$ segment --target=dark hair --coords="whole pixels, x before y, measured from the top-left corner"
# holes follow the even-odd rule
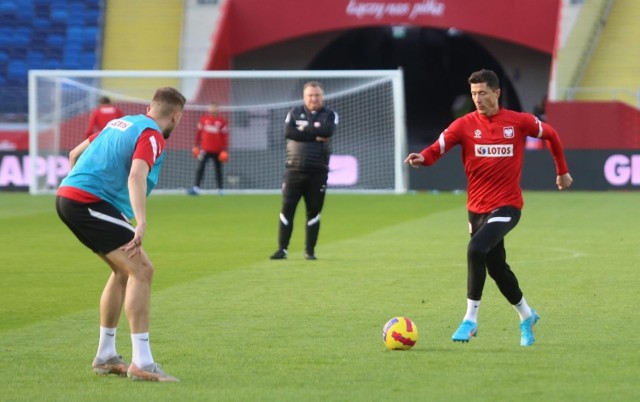
[[[111,104],[111,101],[109,97],[105,96],[101,96],[98,101],[100,105],[101,103],[102,105],[106,104]]]
[[[158,104],[160,113],[163,115],[168,115],[174,112],[178,109],[182,111],[186,102],[186,98],[176,89],[171,87],[163,87],[157,89],[153,97],[152,102]]]
[[[486,69],[482,69],[471,74],[468,80],[468,84],[473,84],[486,83],[488,87],[489,87],[495,90],[500,88],[500,84],[498,76],[496,75],[494,71]]]

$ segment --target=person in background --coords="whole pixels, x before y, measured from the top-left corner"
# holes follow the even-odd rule
[[[476,110],[455,120],[441,134],[437,141],[418,153],[410,153],[404,161],[413,167],[430,166],[458,144],[462,147],[463,164],[468,181],[468,219],[471,238],[467,248],[467,310],[461,324],[451,337],[454,342],[467,342],[477,334],[479,308],[487,273],[493,278],[502,294],[515,309],[520,319],[520,345],[529,346],[535,342],[533,330],[540,316],[527,303],[515,275],[507,263],[504,238],[517,224],[520,218],[523,201],[520,182],[526,138],[530,136],[546,140],[556,165],[556,185],[559,190],[567,190],[573,181],[568,169],[559,137],[555,129],[531,114],[512,111],[500,107],[499,100],[501,92],[498,76],[492,70],[481,70],[472,73],[468,80],[470,91]]]
[[[110,121],[124,116],[124,113],[118,108],[112,105],[110,98],[106,96],[100,97],[98,102],[99,104],[91,113],[88,126],[85,133],[85,138],[87,138],[93,134],[102,130],[107,124]]]
[[[212,160],[214,164],[216,182],[219,194],[223,193],[223,164],[227,162],[228,158],[228,145],[229,141],[228,137],[229,133],[227,120],[219,115],[219,106],[215,103],[209,104],[209,113],[205,114],[199,119],[193,151],[194,158],[198,161],[194,186],[190,189],[189,194],[196,195],[201,193],[200,185],[203,178],[206,164],[208,160]]]
[[[63,180],[57,192],[56,209],[60,218],[80,241],[109,266],[112,272],[103,291],[100,302],[100,333],[98,349],[91,367],[96,374],[115,374],[129,377],[134,380],[172,382],[179,380],[163,372],[151,354],[149,331],[150,294],[154,268],[142,245],[147,227],[146,198],[158,181],[159,172],[165,156],[165,142],[180,122],[186,100],[180,92],[170,86],[157,89],[145,115],[126,116],[109,122],[103,130],[92,135],[72,150],[69,155],[71,170]],[[130,365],[118,353],[116,347],[116,332],[123,305],[130,327],[132,346],[132,360]],[[130,222],[135,217],[135,226]]]
[[[318,82],[312,81],[303,85],[303,105],[291,109],[285,118],[286,156],[285,170],[282,187],[282,205],[279,220],[278,248],[269,259],[278,260],[287,259],[287,250],[292,233],[295,212],[300,199],[304,197],[306,211],[305,259],[316,260],[315,250],[320,228],[320,214],[323,207],[329,168],[330,151],[329,142],[335,132],[338,122],[338,114],[324,105],[324,94],[322,86]]]

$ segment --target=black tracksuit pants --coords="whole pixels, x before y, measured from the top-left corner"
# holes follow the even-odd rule
[[[293,222],[297,206],[301,198],[303,198],[306,206],[306,218],[305,251],[307,254],[314,255],[315,249],[319,234],[320,226],[320,214],[323,207],[325,196],[325,192],[328,175],[327,171],[301,171],[286,169],[284,176],[282,191],[283,196],[280,216],[279,233],[278,240],[280,249],[287,249],[289,244],[293,229]]]
[[[513,306],[522,300],[522,293],[515,275],[506,261],[506,251],[504,245],[504,236],[518,224],[522,212],[517,208],[506,206],[485,214],[479,214],[468,211],[471,233],[471,239],[468,245],[467,254],[468,269],[467,298],[473,300],[481,300],[487,272],[495,281],[500,291]]]

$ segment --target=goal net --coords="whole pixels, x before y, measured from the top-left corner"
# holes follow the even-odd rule
[[[68,152],[85,139],[90,113],[101,96],[107,96],[126,114],[144,114],[155,89],[164,86],[174,86],[185,94],[187,102],[181,123],[167,142],[167,152],[155,192],[184,192],[194,185],[197,163],[192,154],[199,118],[206,113],[211,102],[217,102],[221,114],[229,121],[229,161],[222,166],[225,192],[280,192],[285,159],[284,121],[289,109],[302,103],[302,87],[306,81],[319,81],[324,89],[326,106],[336,111],[339,116],[338,128],[332,139],[328,188],[335,190],[357,192],[405,192],[407,188],[407,168],[402,164],[406,149],[402,70],[328,71],[94,71],[32,70],[29,74],[29,154],[26,171],[30,178],[30,193],[53,193],[69,169]],[[213,163],[209,162],[200,186],[205,193],[215,188]]]

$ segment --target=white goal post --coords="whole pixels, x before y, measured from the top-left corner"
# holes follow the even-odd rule
[[[164,86],[172,86],[182,91],[188,99],[181,123],[167,142],[167,153],[155,193],[183,193],[195,183],[196,165],[191,150],[194,144],[198,120],[212,102],[218,103],[221,113],[229,122],[229,160],[223,167],[224,188],[227,193],[253,192],[264,193],[280,191],[285,158],[284,120],[289,109],[302,103],[302,85],[309,81],[319,81],[324,88],[326,105],[336,111],[339,116],[338,128],[331,142],[332,153],[328,186],[330,191],[358,192],[405,193],[408,185],[408,170],[402,161],[406,153],[405,107],[402,70],[280,71],[194,71],[30,70],[29,75],[29,156],[25,167],[31,195],[53,193],[69,169],[68,152],[85,138],[90,113],[100,96],[106,96],[126,114],[144,114],[155,89]],[[209,163],[201,187],[206,194],[215,188],[213,164]]]

